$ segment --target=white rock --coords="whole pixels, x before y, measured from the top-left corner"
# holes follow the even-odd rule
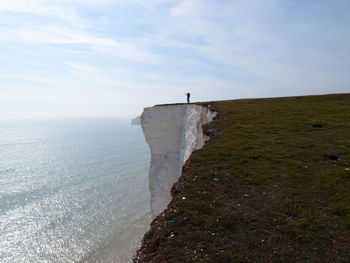
[[[140,120],[140,116],[138,116],[134,118],[131,120],[131,125],[141,125]]]
[[[166,208],[171,199],[170,191],[172,186],[178,180],[181,175],[183,165],[194,150],[202,148],[207,138],[202,131],[202,125],[208,123],[215,117],[216,113],[211,111],[207,107],[191,104],[182,104],[180,105],[168,105],[145,108],[141,116],[141,123],[145,137],[151,151],[151,160],[149,176],[151,199],[151,209],[153,217],[155,217]]]

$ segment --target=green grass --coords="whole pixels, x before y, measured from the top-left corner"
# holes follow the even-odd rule
[[[315,262],[350,262],[350,94],[242,100],[211,102],[211,108],[219,112],[217,119],[208,125],[207,129],[215,130],[215,134],[202,150],[194,152],[184,168],[180,182],[173,187],[174,198],[165,213],[154,221],[150,232],[146,234],[143,245],[135,262],[248,262],[254,263],[265,262]]]

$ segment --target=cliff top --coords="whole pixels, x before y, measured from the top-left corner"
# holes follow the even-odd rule
[[[158,107],[165,106],[170,106],[185,105],[197,105],[208,106],[211,104],[207,102],[192,102],[190,103],[176,103],[164,104],[160,104],[154,105]]]
[[[211,108],[218,112],[217,118],[205,128],[212,138],[201,150],[195,151],[184,166],[183,175],[172,190],[173,198],[167,209],[153,221],[150,231],[145,235],[143,244],[134,262],[210,262],[214,263],[243,262],[259,263],[270,262],[350,262],[350,94],[225,101],[211,102]]]

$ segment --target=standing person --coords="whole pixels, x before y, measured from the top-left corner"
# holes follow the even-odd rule
[[[187,99],[187,103],[190,103],[190,93],[188,93],[190,92],[186,93]]]

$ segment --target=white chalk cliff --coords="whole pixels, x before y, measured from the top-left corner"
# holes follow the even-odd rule
[[[193,151],[202,148],[207,138],[202,131],[202,125],[208,123],[215,117],[216,113],[212,111],[207,107],[191,104],[181,104],[177,105],[163,105],[145,108],[141,116],[141,123],[145,138],[150,148],[151,154],[151,162],[150,166],[149,177],[151,200],[151,209],[153,217],[155,217],[166,208],[171,199],[171,195],[170,190],[174,183],[178,181],[182,171],[182,167]]]

